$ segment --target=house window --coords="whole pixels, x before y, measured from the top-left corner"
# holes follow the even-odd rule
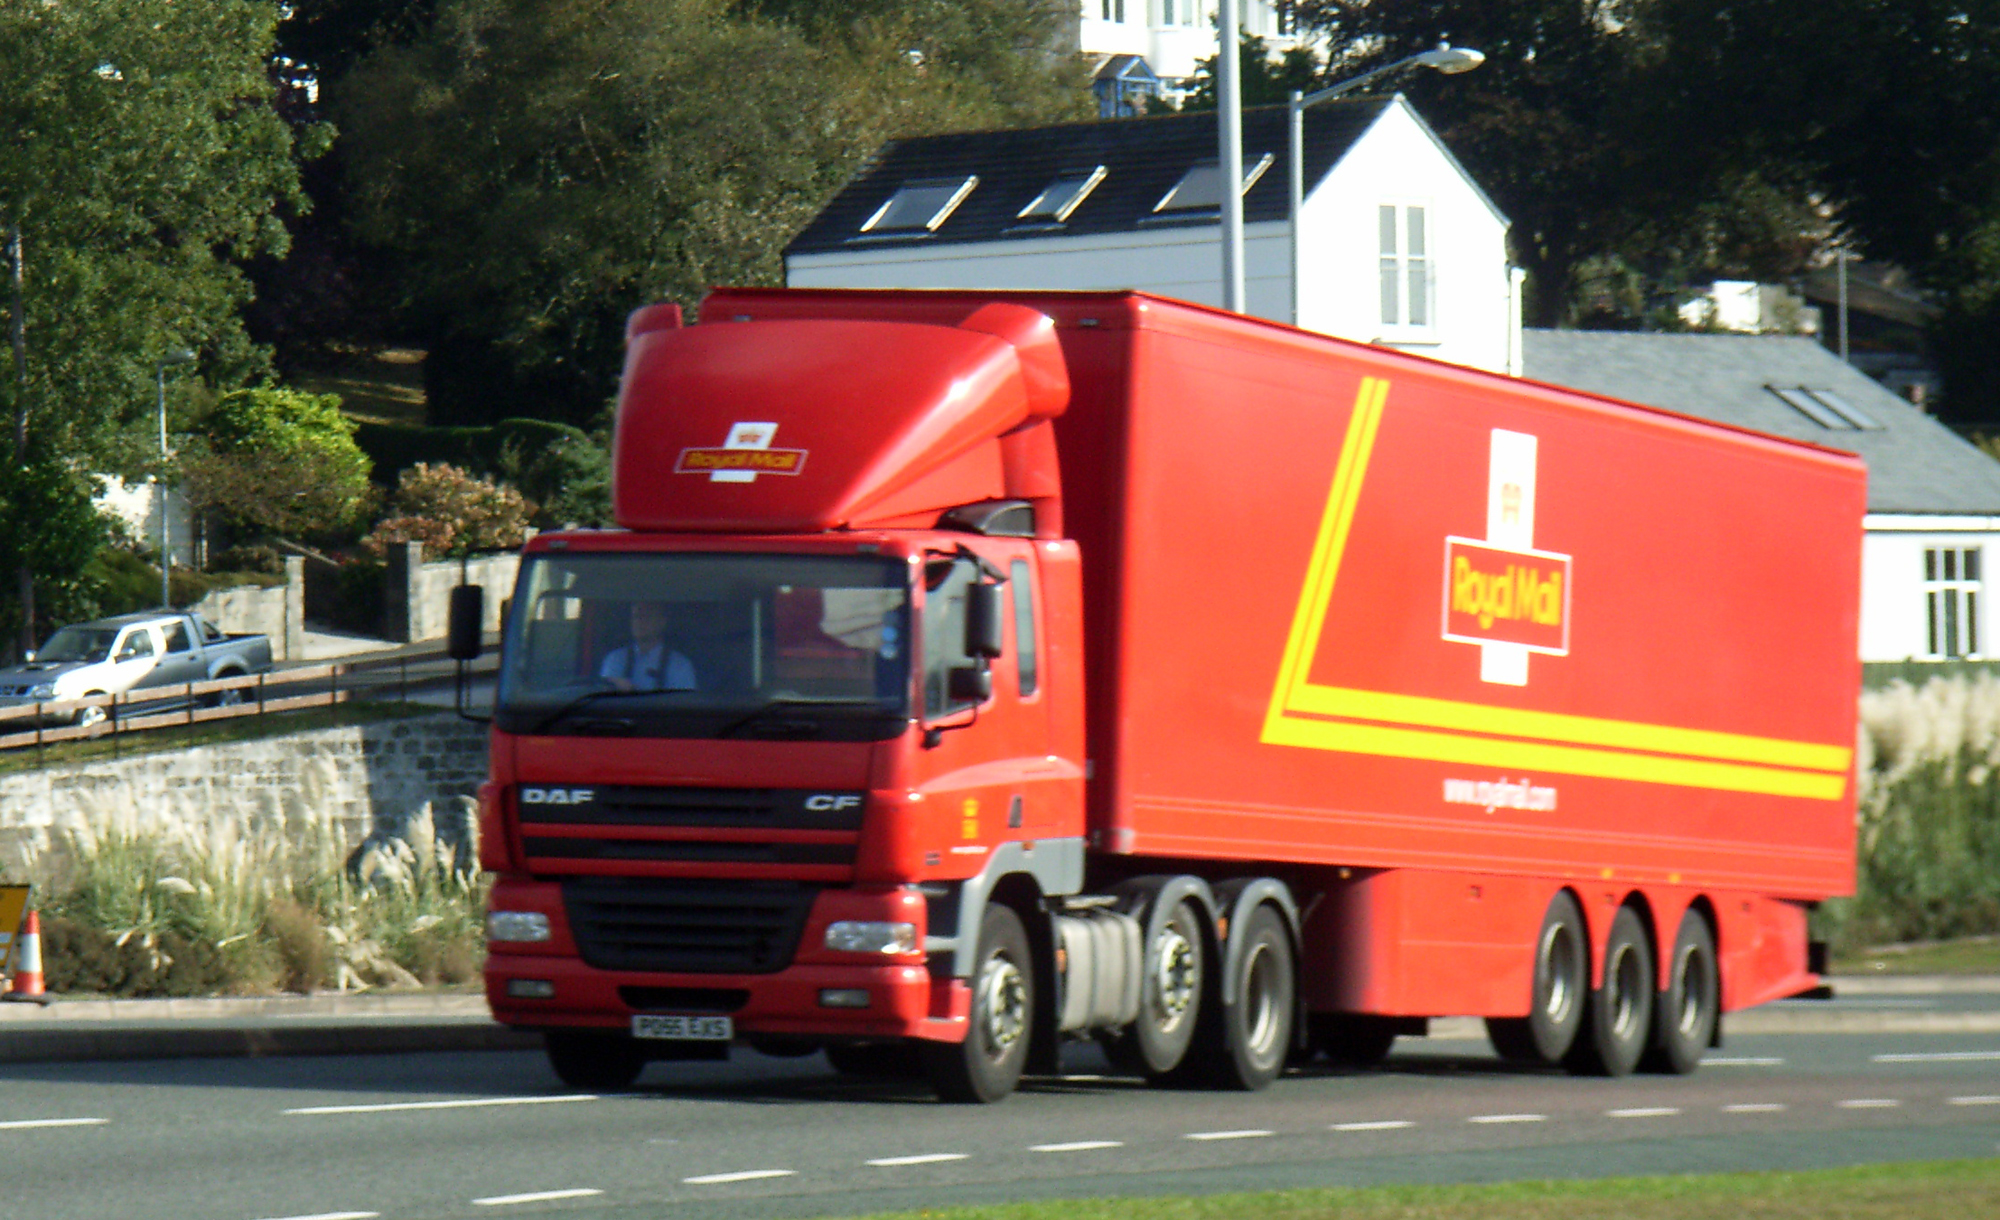
[[[861,232],[876,235],[920,235],[934,231],[946,220],[978,183],[977,176],[957,177],[907,181],[860,226]]]
[[[1099,165],[1088,170],[1060,174],[1017,214],[1017,219],[1064,222],[1105,176],[1105,166]]]
[[[1979,655],[1978,606],[1981,581],[1981,547],[1927,548],[1924,553],[1924,579],[1928,632],[1928,656],[1940,658],[1968,657]]]
[[[1431,295],[1431,260],[1428,253],[1427,212],[1423,206],[1382,205],[1378,207],[1380,262],[1380,314],[1383,325],[1391,327],[1429,329],[1434,323]]]
[[[1125,0],[1101,0],[1101,18],[1106,21],[1121,23],[1125,22]]]
[[[1161,25],[1191,27],[1200,24],[1200,11],[1203,5],[1203,0],[1160,0]]]
[[[1801,386],[1785,387],[1772,385],[1765,388],[1799,412],[1824,427],[1833,430],[1880,430],[1882,425],[1832,390]]]

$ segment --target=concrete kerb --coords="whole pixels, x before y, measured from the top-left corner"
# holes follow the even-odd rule
[[[539,1038],[493,1023],[482,994],[428,992],[188,999],[61,1000],[47,1007],[0,1005],[0,1063],[205,1057],[245,1057],[539,1049]],[[1859,1011],[1804,1002],[1767,1006],[1727,1016],[1728,1034],[2000,1033],[2000,1012]],[[1939,994],[2000,994],[2000,977],[1833,979],[1836,996]],[[1483,1024],[1473,1017],[1433,1020],[1433,1039],[1484,1041]]]

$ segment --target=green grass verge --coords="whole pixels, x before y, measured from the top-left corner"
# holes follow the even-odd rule
[[[0,774],[22,772],[204,746],[257,740],[332,728],[449,713],[447,709],[413,703],[358,701],[338,705],[230,719],[182,727],[169,727],[86,740],[61,741],[37,749],[33,744],[0,752]]]
[[[1146,1199],[1070,1200],[893,1213],[895,1220],[1350,1220],[1770,1220],[1962,1220],[1967,1216],[2000,1215],[2000,1159],[1881,1165],[1808,1172],[1701,1175],[1488,1185],[1372,1187]]]
[[[1831,964],[1831,973],[1838,975],[1975,975],[2000,974],[2000,936],[1977,936],[1947,941],[1901,945],[1877,946],[1849,954],[1836,955]]]
[[[356,421],[387,424],[420,425],[426,424],[427,402],[422,369],[423,352],[407,349],[353,349],[339,353],[339,359],[330,367],[301,373],[291,380],[295,388],[314,393],[333,393],[341,396],[343,414]]]

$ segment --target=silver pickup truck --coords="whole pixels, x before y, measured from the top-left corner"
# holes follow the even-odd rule
[[[197,614],[157,612],[130,614],[61,628],[22,664],[0,670],[0,708],[101,695],[143,695],[144,690],[268,671],[273,663],[269,638],[260,634],[227,635]],[[105,718],[103,707],[86,707],[75,715],[78,724],[92,724]],[[205,701],[219,705],[242,701],[242,690],[217,691]],[[148,710],[163,710],[184,701],[164,692],[159,702],[148,701]]]

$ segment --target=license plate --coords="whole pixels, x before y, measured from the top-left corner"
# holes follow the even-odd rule
[[[733,1023],[729,1016],[635,1015],[632,1019],[632,1033],[635,1038],[655,1040],[730,1041],[733,1037]]]

